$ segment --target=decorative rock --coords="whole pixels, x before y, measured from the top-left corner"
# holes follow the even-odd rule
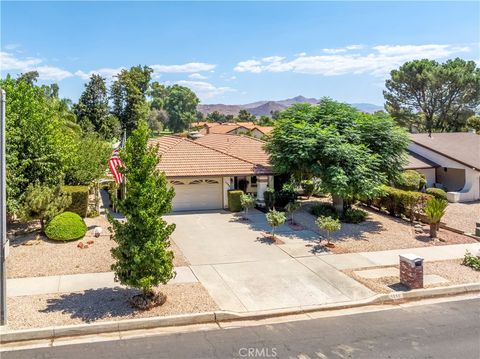
[[[94,228],[94,236],[98,238],[101,234],[103,230],[102,227],[98,226]]]
[[[83,249],[84,247],[84,243],[83,242],[79,242],[77,245],[78,248]]]
[[[86,242],[88,243],[86,244],[90,245],[94,243],[94,241],[92,240],[90,240]]]

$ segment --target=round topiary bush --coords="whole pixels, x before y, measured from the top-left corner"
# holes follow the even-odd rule
[[[447,193],[443,190],[439,188],[427,188],[426,193],[435,197],[436,198],[440,199],[447,200]]]
[[[56,216],[46,225],[45,229],[45,233],[48,238],[52,240],[65,241],[70,241],[79,239],[84,237],[87,231],[87,227],[84,221],[78,214],[70,212],[65,212]]]

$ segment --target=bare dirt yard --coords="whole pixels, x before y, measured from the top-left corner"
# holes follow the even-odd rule
[[[71,293],[17,297],[10,297],[7,301],[8,324],[10,329],[21,329],[80,324],[138,318],[214,311],[219,308],[200,283],[189,283],[187,284],[168,284],[157,288],[163,293],[167,295],[167,300],[163,305],[147,311],[143,311],[133,308],[127,300],[138,292],[132,289],[114,288],[105,288]]]
[[[89,229],[85,237],[81,240],[65,242],[52,241],[34,231],[36,227],[31,224],[28,228],[16,225],[11,232],[9,255],[7,259],[7,278],[30,277],[100,272],[109,272],[114,261],[109,250],[117,244],[110,239],[109,224],[103,215],[93,218],[84,218]],[[189,264],[176,244],[171,241],[171,249],[174,253],[174,266],[183,266]],[[99,238],[94,237],[93,229],[97,226],[101,226],[103,230]],[[78,243],[84,243],[83,249],[78,247]],[[88,244],[89,240],[94,242]]]
[[[363,252],[408,248],[433,246],[454,244],[471,243],[478,243],[475,239],[467,236],[443,229],[438,232],[438,239],[432,240],[429,236],[429,226],[424,224],[414,223],[420,228],[415,228],[414,224],[400,218],[396,218],[367,207],[358,207],[368,213],[368,217],[366,221],[358,224],[342,223],[341,230],[331,235],[331,241],[335,244],[335,248],[330,248],[327,250],[336,253]],[[311,201],[304,201],[302,206],[295,214],[295,221],[304,227],[322,235],[327,236],[318,227],[315,222],[316,217],[310,213],[311,207],[320,201],[316,199]]]
[[[456,259],[458,260],[453,260],[426,262],[424,264],[424,275],[437,275],[447,280],[448,281],[425,285],[425,288],[471,283],[480,283],[480,271],[477,271],[467,266],[462,265],[462,259]],[[355,269],[344,270],[344,273],[358,281],[377,293],[388,293],[396,291],[403,291],[407,289],[400,283],[399,275],[376,278],[365,278],[354,272],[357,272],[363,268]],[[394,268],[399,273],[399,265],[395,266],[368,268],[368,270],[379,268]]]

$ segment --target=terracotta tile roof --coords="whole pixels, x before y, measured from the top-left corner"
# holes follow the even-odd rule
[[[224,124],[219,124],[210,127],[208,132],[214,134],[225,134],[235,130],[242,127],[246,129],[247,130],[249,130],[249,128],[242,125],[237,124],[233,123],[226,123]]]
[[[262,173],[261,168],[257,170],[256,166],[252,163],[185,138],[174,136],[164,136],[150,140],[148,144],[155,145],[159,145],[159,153],[161,159],[157,167],[159,170],[164,171],[167,177],[223,176],[238,175],[248,175],[258,173]]]
[[[263,168],[264,171],[271,171],[271,167],[269,159],[269,156],[264,149],[265,142],[252,137],[242,135],[220,134],[209,134],[195,140],[195,142],[200,143],[209,147],[253,163],[259,167]]]
[[[440,166],[434,162],[427,159],[413,152],[409,151],[408,152],[408,163],[402,168],[406,170],[409,169],[420,169],[435,168]]]
[[[432,133],[431,138],[427,133],[417,134],[411,134],[410,137],[413,143],[429,149],[466,166],[468,166],[480,170],[480,136],[474,133],[462,132],[457,132],[455,133]]]
[[[258,130],[266,135],[270,134],[272,132],[273,128],[272,126],[255,126],[256,130],[257,128]]]

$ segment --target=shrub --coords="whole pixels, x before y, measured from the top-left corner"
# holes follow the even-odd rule
[[[288,188],[285,188],[275,193],[275,200],[274,204],[276,209],[284,209],[287,204],[291,202],[294,202],[297,198],[296,192],[292,189]]]
[[[419,214],[423,212],[423,209],[427,200],[433,197],[430,195],[414,191],[407,191],[387,186],[383,186],[384,195],[373,202],[378,208],[385,208],[391,215],[398,216],[404,215],[412,220]]]
[[[240,190],[229,190],[228,193],[228,207],[231,212],[238,212],[242,210],[241,197],[244,193]]]
[[[342,220],[347,223],[352,223],[357,224],[362,222],[365,221],[368,216],[368,213],[360,209],[349,208],[344,212]]]
[[[477,271],[480,271],[480,257],[478,257],[472,254],[468,251],[466,251],[462,264],[471,268]]]
[[[315,182],[312,180],[303,180],[302,182],[301,180],[301,185],[303,192],[303,194],[309,198],[311,197],[315,189]]]
[[[311,212],[314,216],[319,217],[323,217],[321,216],[327,217],[338,218],[338,215],[333,205],[332,205],[328,203],[319,203],[311,208]]]
[[[447,193],[443,190],[439,188],[428,188],[426,191],[426,193],[436,198],[440,199],[447,200]]]
[[[62,193],[70,194],[71,198],[71,203],[66,209],[67,211],[75,213],[82,217],[86,217],[88,212],[89,196],[89,186],[62,186]]]
[[[264,198],[265,204],[267,209],[272,209],[275,204],[275,192],[273,188],[269,187],[264,193]]]
[[[51,240],[66,241],[76,240],[84,237],[87,231],[87,227],[84,221],[78,214],[70,212],[65,212],[56,216],[46,225],[45,232],[46,236]]]
[[[408,191],[419,191],[425,186],[426,182],[426,176],[414,170],[407,170],[402,172],[396,180],[394,184],[396,188]]]

